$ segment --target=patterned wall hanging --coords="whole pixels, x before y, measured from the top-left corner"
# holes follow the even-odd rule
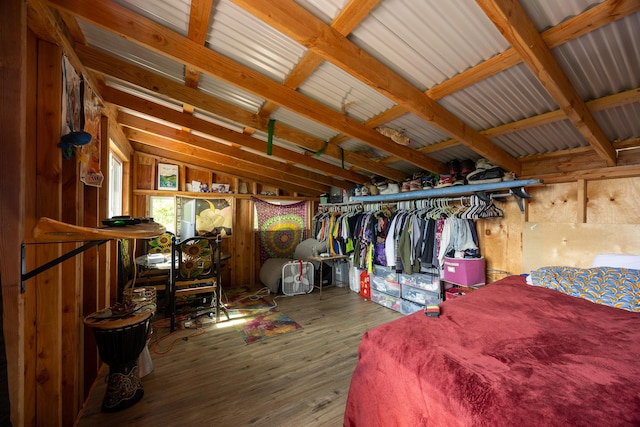
[[[308,214],[308,201],[296,202],[292,204],[275,204],[256,198],[252,198],[255,205],[258,219],[258,229],[259,235],[260,257],[261,264],[265,262],[268,258],[292,258],[296,247],[302,240],[306,239],[307,234]]]

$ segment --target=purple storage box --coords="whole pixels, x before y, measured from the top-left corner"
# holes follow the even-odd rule
[[[443,277],[444,281],[463,286],[476,286],[485,284],[485,258],[449,258],[445,257],[444,260]]]

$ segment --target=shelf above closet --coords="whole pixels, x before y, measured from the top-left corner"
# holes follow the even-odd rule
[[[453,197],[467,195],[489,193],[504,190],[512,190],[513,195],[519,198],[529,197],[524,191],[524,187],[529,186],[543,185],[543,181],[538,179],[530,179],[528,180],[516,180],[482,184],[473,184],[461,185],[430,189],[371,196],[355,196],[350,199],[354,202],[366,203],[389,202],[405,201],[422,199],[440,197]]]

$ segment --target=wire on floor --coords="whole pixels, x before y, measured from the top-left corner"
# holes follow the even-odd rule
[[[272,298],[273,301],[271,306],[267,307],[258,308],[238,307],[232,307],[226,295],[222,289],[222,294],[221,303],[228,309],[239,309],[249,311],[253,310],[258,311],[266,311],[277,307],[277,303],[275,302],[276,296]],[[266,296],[271,295],[271,290],[267,287],[263,287],[254,293],[242,297],[234,301],[234,305],[241,301],[248,299],[252,301],[256,301]]]
[[[177,341],[182,340],[187,340],[190,338],[196,337],[204,334],[205,330],[201,328],[195,328],[194,333],[184,336],[176,336],[183,330],[177,330],[162,337],[153,342],[152,349],[154,354],[163,355],[169,353],[172,349]],[[160,343],[170,338],[171,337],[172,339],[168,346],[163,350],[158,349]]]

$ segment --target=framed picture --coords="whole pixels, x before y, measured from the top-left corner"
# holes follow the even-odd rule
[[[158,190],[169,190],[178,191],[178,173],[179,169],[177,165],[158,163]]]

